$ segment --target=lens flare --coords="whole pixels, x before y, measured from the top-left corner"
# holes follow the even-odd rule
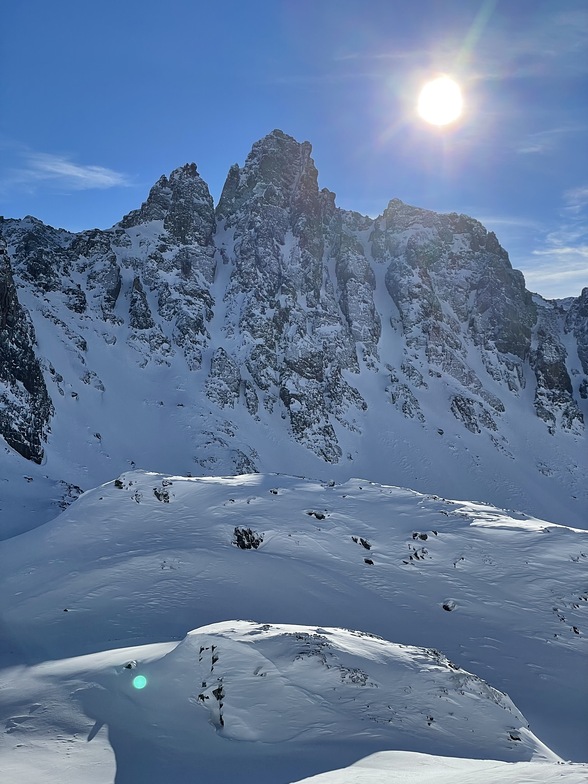
[[[419,94],[417,110],[420,116],[428,123],[439,126],[446,125],[458,119],[462,113],[463,105],[463,99],[459,85],[448,76],[441,76],[426,83]]]
[[[133,678],[132,684],[135,689],[144,689],[147,684],[147,680],[145,676],[141,675],[138,675]]]

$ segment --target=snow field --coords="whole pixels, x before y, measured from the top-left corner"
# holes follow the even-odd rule
[[[295,624],[313,629],[338,627],[358,629],[401,644],[437,649],[461,669],[481,677],[511,698],[538,737],[564,759],[583,759],[588,685],[585,678],[587,593],[584,577],[587,558],[586,532],[468,502],[459,502],[359,480],[339,484],[278,475],[190,478],[133,471],[85,494],[56,519],[4,542],[0,551],[0,611],[7,643],[3,663],[20,668],[130,646],[180,642],[189,631],[229,618],[253,618],[272,625]],[[409,750],[456,752],[442,743],[441,716],[453,727],[441,692],[427,703],[432,722],[424,720],[425,697],[419,697],[413,716],[409,700],[402,705],[403,723],[393,725]],[[279,721],[251,715],[252,695],[243,708],[226,701],[234,737],[259,739],[270,730],[284,739],[303,732],[301,723]],[[316,723],[324,736],[341,734],[345,720],[327,721],[327,709]],[[421,722],[428,743],[417,749],[407,744],[421,737],[410,722]],[[477,754],[504,759],[500,743]],[[270,680],[255,676],[251,682],[257,696]],[[215,725],[209,711],[197,705],[205,727]],[[356,729],[358,718],[351,700],[346,717]],[[256,548],[240,549],[235,529]],[[333,673],[321,666],[317,684]],[[362,727],[378,725],[361,714]],[[226,741],[222,728],[214,736]],[[190,647],[183,643],[173,654]]]

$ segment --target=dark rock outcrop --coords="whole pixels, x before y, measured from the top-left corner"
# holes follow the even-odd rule
[[[8,255],[4,244],[0,238],[0,433],[9,445],[27,459],[40,463],[43,457],[43,446],[52,410],[52,406],[43,377],[39,361],[35,354],[36,339],[33,326],[28,315],[19,302]],[[43,275],[43,285],[50,279]]]

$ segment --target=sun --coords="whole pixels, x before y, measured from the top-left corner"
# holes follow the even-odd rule
[[[428,82],[423,86],[419,95],[417,109],[421,118],[433,125],[442,126],[452,123],[461,116],[463,108],[463,100],[460,87],[454,80],[447,76],[440,76]]]

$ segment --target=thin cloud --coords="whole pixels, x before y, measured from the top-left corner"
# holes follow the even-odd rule
[[[541,289],[545,295],[556,298],[571,296],[578,296],[581,290],[588,285],[588,234],[586,213],[588,206],[588,186],[582,185],[566,191],[563,195],[563,204],[560,225],[548,232],[541,246],[532,250],[531,256],[521,268],[528,283]]]
[[[29,151],[21,152],[22,165],[11,170],[0,186],[4,192],[15,189],[33,192],[42,187],[49,187],[55,190],[68,191],[77,191],[97,189],[107,189],[117,187],[127,187],[132,184],[128,175],[109,168],[95,165],[86,165],[75,163],[69,156]]]
[[[413,49],[404,51],[399,50],[384,52],[352,52],[336,56],[333,59],[334,62],[345,61],[360,61],[364,62],[381,61],[391,61],[416,60],[423,57],[424,54],[429,55],[428,51],[421,51]]]
[[[544,154],[555,150],[558,146],[567,141],[565,137],[574,133],[581,134],[585,134],[587,128],[578,126],[562,126],[535,133],[529,135],[515,146],[516,151],[521,154]]]
[[[77,164],[65,157],[43,153],[35,153],[29,156],[29,167],[23,173],[33,179],[42,180],[57,180],[78,190],[111,188],[130,185],[128,177],[124,174],[108,168],[94,165],[83,165]]]
[[[583,246],[578,246],[556,247],[544,250],[536,250],[532,251],[533,255],[540,256],[549,256],[576,257],[588,261],[588,245]]]
[[[520,154],[542,154],[547,152],[553,149],[553,144],[548,142],[535,142],[531,143],[527,143],[520,146],[517,150]]]
[[[548,131],[540,133],[532,134],[516,146],[516,152],[523,155],[544,154],[553,151],[556,146],[556,137],[559,131]]]
[[[488,30],[486,37],[474,51],[466,45],[467,54],[476,64],[476,76],[483,80],[502,80],[506,78],[549,77],[556,71],[560,77],[581,75],[588,73],[588,59],[584,55],[588,40],[588,10],[581,8],[565,11],[553,8],[552,13],[539,14],[528,20],[528,24],[521,24],[518,29],[500,23],[500,18],[495,16],[493,20],[497,24]]]
[[[527,287],[533,290],[540,290],[544,297],[558,299],[572,296],[577,297],[583,288],[588,286],[588,246],[544,250],[536,250],[532,252],[534,258],[520,265],[526,281]]]
[[[540,228],[541,224],[537,221],[527,218],[508,216],[475,216],[486,228],[495,226],[506,227],[519,228],[523,229],[536,230]]]
[[[564,197],[566,204],[565,211],[573,216],[578,216],[587,205],[588,207],[588,185],[584,185],[569,190],[565,192]]]

